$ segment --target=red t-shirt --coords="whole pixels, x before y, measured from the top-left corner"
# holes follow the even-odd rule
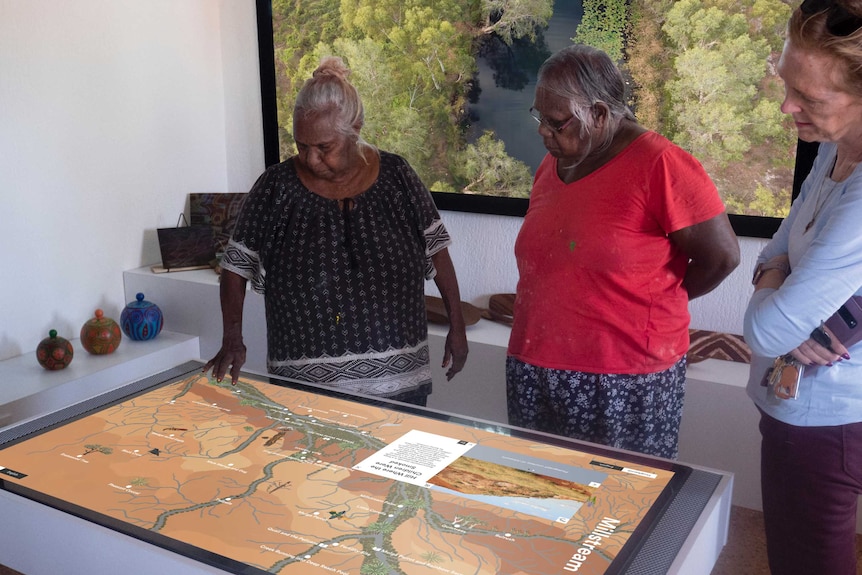
[[[612,160],[588,176],[567,185],[557,177],[557,159],[547,154],[536,173],[528,210],[514,248],[520,275],[508,354],[528,363],[542,367],[586,372],[627,374],[650,373],[669,368],[685,354],[689,344],[688,296],[682,285],[689,259],[668,239],[668,234],[723,214],[725,208],[712,181],[695,158],[653,131],[640,136]]]

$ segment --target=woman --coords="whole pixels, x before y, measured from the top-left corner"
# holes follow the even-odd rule
[[[577,44],[553,55],[540,67],[532,112],[548,152],[536,173],[529,208],[514,248],[520,274],[507,361],[508,414],[510,424],[669,458],[677,456],[678,430],[682,411],[689,318],[688,300],[709,292],[738,265],[738,244],[714,185],[695,159],[657,134],[639,126],[624,100],[624,81],[606,53]]]
[[[327,57],[300,90],[294,108],[294,136],[298,154],[264,172],[250,191],[222,260],[221,299],[224,332],[221,350],[205,367],[220,381],[228,371],[235,382],[245,358],[242,330],[242,312],[246,283],[265,295],[269,371],[291,382],[325,384],[343,391],[371,394],[424,406],[432,387],[424,299],[424,279],[434,277],[446,306],[450,323],[443,361],[449,380],[463,368],[468,351],[457,280],[447,247],[451,241],[426,187],[403,158],[377,149],[359,137],[365,116],[359,94],[347,78],[349,71],[339,58]]]
[[[787,218],[760,255],[754,279],[755,290],[745,315],[745,338],[754,352],[747,392],[761,412],[761,480],[769,562],[772,575],[827,573],[831,575],[856,574],[856,507],[862,481],[862,374],[862,346],[850,345],[849,351],[829,328],[820,326],[852,296],[862,294],[862,168],[862,20],[862,2],[805,1],[791,17],[778,71],[786,86],[782,110],[793,117],[800,140],[821,142],[816,160]],[[784,392],[797,383],[797,396]],[[776,373],[775,385],[762,386]]]

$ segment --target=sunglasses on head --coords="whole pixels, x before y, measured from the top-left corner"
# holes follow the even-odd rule
[[[828,12],[826,19],[826,28],[832,35],[844,37],[856,32],[862,25],[862,18],[854,15],[849,12],[841,6],[834,0],[806,0],[801,4],[800,9],[804,14],[809,15],[817,14],[823,12]]]

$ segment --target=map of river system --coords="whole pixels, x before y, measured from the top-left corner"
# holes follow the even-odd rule
[[[202,550],[198,559],[230,571],[307,575],[539,575],[616,573],[626,552],[637,545],[635,529],[655,519],[653,510],[675,473],[672,469],[627,462],[613,451],[604,456],[516,435],[506,427],[445,420],[373,401],[356,401],[315,391],[271,384],[266,378],[245,375],[234,386],[195,371],[0,448],[0,477],[4,488],[37,500],[48,498],[63,509],[128,534],[188,554],[188,549]]]

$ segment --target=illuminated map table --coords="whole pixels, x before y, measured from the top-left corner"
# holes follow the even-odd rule
[[[74,571],[93,573],[208,573],[357,574],[361,573],[434,574],[670,573],[693,528],[703,528],[703,513],[729,485],[729,477],[668,462],[492,424],[469,421],[415,407],[344,395],[313,387],[271,385],[267,377],[245,374],[237,386],[213,381],[200,373],[201,362],[190,363],[114,391],[85,406],[70,408],[0,434],[0,514],[9,537],[0,542],[0,561],[33,575],[58,569],[37,559],[44,550],[62,548]],[[6,560],[12,554],[24,554],[29,560]]]

